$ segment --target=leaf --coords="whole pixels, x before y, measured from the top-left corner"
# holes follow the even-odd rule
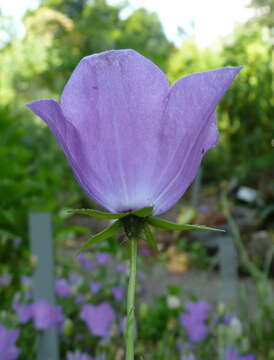
[[[145,207],[141,209],[135,210],[129,213],[130,214],[134,215],[138,217],[146,217],[150,215],[151,215],[152,211],[153,211],[153,207],[152,206],[150,207]]]
[[[207,230],[224,232],[225,230],[214,228],[209,227],[202,225],[178,224],[156,217],[149,216],[147,220],[147,223],[157,228],[159,228],[169,230],[175,230],[179,231],[190,230]]]
[[[152,233],[150,228],[146,222],[144,225],[144,232],[146,240],[154,249],[158,250],[157,242],[155,238],[154,237],[153,233]]]
[[[129,212],[121,213],[115,213],[105,212],[97,210],[89,209],[69,209],[68,211],[75,214],[81,214],[86,215],[92,217],[104,219],[120,219],[130,214]]]
[[[120,229],[122,225],[120,222],[121,221],[116,221],[108,227],[101,232],[91,237],[78,251],[76,255],[77,256],[83,251],[92,245],[96,243],[104,240],[112,236]]]

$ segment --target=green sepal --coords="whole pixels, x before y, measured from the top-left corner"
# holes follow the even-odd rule
[[[150,215],[151,215],[152,211],[153,211],[153,207],[152,206],[150,207],[145,207],[141,209],[135,210],[128,213],[128,214],[137,216],[138,217],[146,217]]]
[[[128,212],[122,213],[115,213],[105,212],[97,210],[89,209],[70,209],[68,211],[74,214],[79,214],[86,215],[92,217],[103,219],[120,219],[128,215],[129,214]]]
[[[118,230],[122,227],[122,223],[118,220],[102,231],[97,234],[93,236],[88,240],[85,243],[78,251],[76,255],[77,256],[83,251],[92,245],[96,243],[104,240],[116,234]]]
[[[153,207],[144,207],[144,208],[128,212],[116,213],[105,212],[97,210],[91,209],[69,209],[68,212],[75,214],[80,214],[102,219],[121,219],[129,215],[134,215],[138,217],[146,217],[152,214]]]
[[[221,229],[213,228],[201,225],[187,224],[178,224],[156,217],[149,216],[147,219],[147,223],[157,228],[159,228],[169,230],[175,230],[179,231],[190,230],[209,230],[214,231],[225,232],[225,230]]]
[[[148,224],[146,223],[144,223],[143,231],[144,231],[146,241],[155,249],[158,250],[157,242]]]

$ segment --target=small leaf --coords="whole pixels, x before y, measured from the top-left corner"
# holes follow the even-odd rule
[[[97,210],[89,209],[70,209],[69,212],[76,214],[81,214],[97,218],[106,219],[120,219],[130,214],[128,213],[130,212],[120,213],[115,213],[105,212]]]
[[[83,251],[92,245],[96,243],[106,239],[112,236],[120,229],[122,225],[120,222],[121,221],[116,221],[108,227],[101,232],[91,237],[79,250],[76,255],[77,256]]]
[[[152,233],[150,228],[146,222],[144,225],[144,232],[146,239],[146,240],[154,249],[158,250],[157,243],[156,239],[154,237],[153,233]]]
[[[169,230],[175,230],[179,231],[190,230],[207,230],[224,232],[225,230],[214,228],[209,227],[202,225],[178,224],[156,217],[149,216],[147,220],[148,223],[153,226],[159,228]]]
[[[138,217],[147,217],[147,216],[151,215],[152,211],[153,211],[153,207],[144,207],[144,208],[132,211],[130,214],[134,215]]]

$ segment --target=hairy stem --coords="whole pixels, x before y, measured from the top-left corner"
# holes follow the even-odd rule
[[[134,236],[129,238],[130,244],[130,273],[128,286],[127,301],[127,313],[126,336],[126,360],[134,360],[134,342],[135,320],[135,298],[136,276],[137,250],[137,240]]]

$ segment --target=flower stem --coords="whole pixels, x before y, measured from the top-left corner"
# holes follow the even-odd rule
[[[135,319],[135,298],[136,276],[137,250],[137,240],[134,236],[129,238],[130,244],[130,273],[128,286],[127,301],[127,313],[126,336],[126,360],[134,360],[134,341]]]

